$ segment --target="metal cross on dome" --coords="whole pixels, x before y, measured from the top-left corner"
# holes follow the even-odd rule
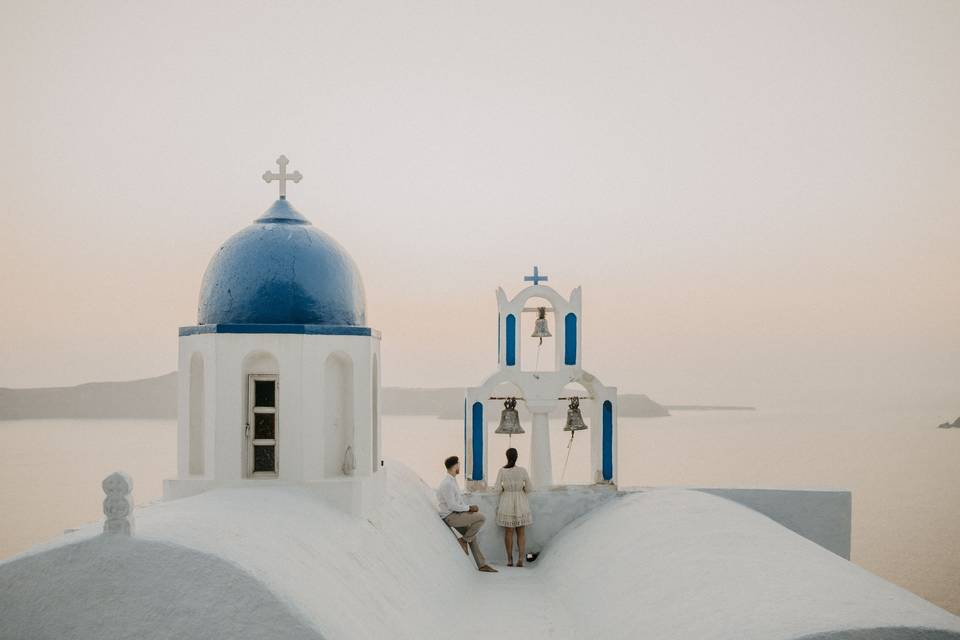
[[[524,281],[532,281],[534,285],[539,285],[540,281],[548,281],[549,278],[546,276],[541,276],[539,273],[539,267],[535,265],[533,269],[533,275],[529,276],[524,276]]]
[[[285,155],[281,155],[276,162],[279,167],[279,172],[275,173],[268,170],[262,176],[265,182],[269,183],[275,180],[279,180],[279,195],[280,199],[286,199],[286,184],[287,180],[297,183],[301,180],[303,176],[298,170],[288,174],[286,168],[289,163],[288,159]]]

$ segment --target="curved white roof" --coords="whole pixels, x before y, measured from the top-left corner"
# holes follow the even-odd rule
[[[305,486],[223,489],[138,510],[134,540],[95,539],[99,527],[88,527],[0,565],[0,638],[33,637],[70,623],[73,638],[115,637],[134,627],[139,638],[170,637],[161,621],[178,619],[179,638],[208,637],[198,631],[219,624],[220,637],[322,638],[530,638],[772,639],[877,627],[938,629],[960,635],[960,618],[879,578],[743,506],[706,493],[680,489],[651,490],[619,496],[570,525],[553,540],[533,567],[481,575],[435,514],[431,490],[400,464],[389,465],[388,496],[378,518],[367,521],[338,512]],[[235,597],[273,618],[270,635],[216,612]],[[138,620],[158,620],[154,633]],[[166,570],[149,574],[151,565]],[[83,609],[97,615],[76,616]]]

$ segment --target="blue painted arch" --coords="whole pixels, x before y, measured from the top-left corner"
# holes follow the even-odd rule
[[[472,447],[471,470],[471,480],[483,480],[484,475],[483,470],[484,423],[483,420],[483,403],[478,401],[472,405]]]
[[[602,410],[602,476],[604,481],[611,481],[613,477],[613,406],[611,401],[603,401]]]
[[[516,366],[516,346],[517,342],[516,338],[517,328],[516,316],[512,314],[507,314],[505,322],[505,342],[505,357],[507,366]]]
[[[564,321],[564,365],[575,365],[577,362],[577,342],[578,338],[577,333],[577,315],[571,312],[566,314]]]

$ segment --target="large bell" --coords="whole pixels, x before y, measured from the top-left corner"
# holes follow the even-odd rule
[[[573,433],[574,432],[588,429],[587,425],[584,423],[581,411],[579,407],[579,398],[574,397],[570,399],[570,404],[568,408],[566,424],[563,430]]]
[[[536,338],[540,338],[541,340],[546,337],[553,337],[549,330],[548,323],[546,317],[546,307],[538,307],[538,317],[535,322],[534,330],[530,337]]]
[[[525,433],[519,422],[519,415],[516,406],[517,402],[515,398],[507,398],[504,403],[504,408],[501,413],[501,418],[499,426],[495,431],[496,434],[503,434],[512,435]]]

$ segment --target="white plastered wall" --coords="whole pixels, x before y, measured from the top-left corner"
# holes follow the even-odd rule
[[[179,343],[178,456],[178,481],[187,481],[203,489],[218,485],[262,481],[246,477],[247,380],[249,374],[274,374],[278,376],[277,480],[284,482],[314,482],[346,479],[341,469],[343,455],[338,453],[336,464],[328,462],[325,449],[329,440],[325,431],[325,397],[327,362],[331,355],[350,365],[343,368],[352,372],[345,384],[352,387],[350,406],[344,413],[352,422],[353,433],[350,441],[356,459],[355,478],[369,477],[379,469],[379,434],[372,428],[379,417],[373,415],[378,406],[380,374],[374,375],[374,367],[379,367],[379,338],[369,336],[208,333],[182,336]],[[195,354],[203,359],[203,475],[190,475],[190,403],[191,361]]]

